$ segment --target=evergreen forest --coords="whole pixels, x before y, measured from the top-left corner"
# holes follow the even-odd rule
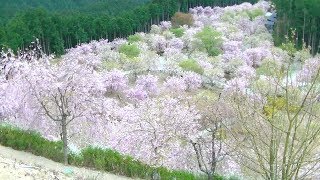
[[[48,54],[54,53],[58,55],[64,54],[64,49],[68,49],[82,43],[88,42],[92,40],[107,39],[111,41],[116,38],[122,38],[139,31],[147,32],[150,28],[152,24],[159,24],[159,21],[168,20],[178,11],[187,12],[191,7],[200,6],[224,6],[242,3],[246,0],[154,0],[150,1],[146,0],[140,0],[130,1],[126,0],[114,1],[116,0],[92,1],[86,0],[74,1],[70,0],[48,1],[17,1],[3,2],[6,0],[0,0],[1,5],[0,11],[3,12],[0,23],[0,46],[10,48],[16,51],[19,49],[25,49],[36,37],[40,40],[43,50]],[[254,3],[257,0],[250,0],[246,2]],[[18,9],[26,9],[23,11],[18,11]]]

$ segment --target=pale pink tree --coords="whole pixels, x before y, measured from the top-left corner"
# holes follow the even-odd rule
[[[233,129],[234,121],[235,114],[233,110],[221,95],[221,94],[210,91],[203,90],[193,98],[188,100],[189,104],[193,104],[198,110],[201,117],[198,121],[200,127],[197,132],[189,141],[192,146],[193,154],[196,158],[195,162],[197,165],[199,170],[206,174],[209,180],[212,180],[217,172],[221,172],[222,169],[228,167],[228,164],[225,163],[226,159],[231,157],[232,154],[235,150],[236,145],[230,145],[232,144],[236,144],[229,135],[230,133],[230,129]],[[238,170],[233,169],[234,172]]]
[[[201,76],[196,73],[188,71],[186,72],[184,72],[182,76],[185,83],[187,87],[187,90],[191,91],[197,89],[201,87],[203,82],[202,83],[202,79]]]
[[[158,77],[157,77],[153,75],[149,74],[147,75],[142,75],[138,76],[136,83],[136,86],[144,90],[150,95],[157,95],[159,93],[158,84]]]
[[[162,30],[169,30],[172,26],[171,22],[169,21],[162,21],[161,23],[160,21],[160,26]]]
[[[136,106],[129,105],[118,112],[122,120],[114,128],[116,132],[111,134],[112,147],[113,147],[121,152],[132,155],[150,164],[158,166],[173,166],[181,168],[183,165],[179,163],[180,159],[178,159],[174,152],[177,149],[183,149],[184,145],[194,133],[196,133],[199,126],[197,121],[200,117],[195,107],[189,105],[185,102],[176,98],[164,97],[162,98],[150,98],[141,102]]]
[[[105,97],[105,94],[107,85],[103,83],[102,78],[89,64],[80,64],[75,61],[62,61],[59,66],[49,65],[38,62],[26,64],[22,72],[18,74],[8,82],[11,85],[7,87],[6,93],[6,97],[16,99],[11,103],[18,102],[18,108],[15,109],[17,116],[16,118],[17,124],[35,118],[32,122],[29,122],[29,127],[43,132],[46,136],[50,136],[53,129],[55,132],[61,132],[61,138],[63,142],[64,159],[64,163],[68,164],[68,143],[69,133],[68,129],[77,132],[75,127],[68,124],[73,124],[75,120],[80,120],[74,124],[79,126],[83,120],[94,127],[86,133],[90,136],[97,132],[104,132],[103,126],[112,116],[110,110],[117,104],[112,100]],[[49,127],[51,131],[45,132],[41,130]],[[89,127],[81,127],[88,129]]]

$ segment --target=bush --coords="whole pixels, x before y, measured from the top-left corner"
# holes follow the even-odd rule
[[[294,55],[297,51],[296,47],[295,49],[295,44],[293,42],[287,41],[289,42],[283,43],[282,44],[280,47],[282,50],[287,51],[290,56],[293,57],[294,57]]]
[[[246,12],[248,15],[251,21],[255,19],[256,17],[260,16],[264,16],[264,13],[262,9],[260,9],[256,8],[258,9],[248,10]]]
[[[205,49],[210,56],[218,56],[222,52],[221,48],[223,40],[222,41],[221,34],[217,31],[215,30],[211,27],[207,26],[200,32],[196,34],[196,36],[201,42],[201,44],[199,46],[200,49]]]
[[[183,61],[179,63],[179,65],[183,70],[188,71],[192,71],[194,72],[202,75],[204,73],[204,69],[199,65],[197,61],[190,59]]]
[[[241,178],[236,176],[231,176],[227,179],[230,180],[241,180]]]
[[[140,49],[135,45],[134,44],[130,45],[126,44],[124,44],[120,46],[119,52],[124,54],[128,57],[131,58],[138,57],[140,53]]]
[[[30,131],[23,131],[17,128],[6,126],[0,126],[0,144],[11,147],[14,149],[29,152],[33,154],[45,157],[49,159],[51,159],[57,162],[63,162],[63,145],[61,141],[57,142],[55,142],[49,141],[41,137],[41,135],[37,133]]]
[[[79,155],[70,153],[68,158],[69,164],[81,167],[88,167],[103,171],[111,172],[115,174],[136,178],[151,179],[153,173],[156,172],[160,175],[161,179],[194,180],[200,177],[188,172],[182,171],[175,171],[162,167],[155,168],[141,162],[129,156],[125,156],[115,151],[109,149],[105,149],[90,147],[83,149]],[[62,163],[63,161],[63,146],[61,141],[56,142],[52,142],[43,138],[38,133],[30,131],[25,131],[9,126],[0,126],[0,144],[6,146],[11,147],[14,149],[28,152]]]
[[[130,35],[128,38],[128,42],[131,43],[138,42],[142,40],[141,36],[138,34],[133,34],[135,35]]]
[[[121,66],[118,62],[105,60],[102,62],[102,68],[105,69],[109,70],[116,69],[120,69],[121,67]]]
[[[176,13],[175,13],[171,20],[172,26],[176,28],[181,26],[186,25],[190,26],[193,25],[194,21],[194,20],[191,14],[179,12],[178,12]]]
[[[182,28],[173,28],[175,29],[170,29],[170,30],[175,36],[175,37],[179,38],[183,36],[184,34],[184,29]]]

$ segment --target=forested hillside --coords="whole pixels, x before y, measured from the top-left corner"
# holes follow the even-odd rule
[[[68,13],[76,11],[80,12],[85,13],[93,14],[100,13],[111,15],[115,15],[127,10],[127,9],[131,9],[141,5],[151,0],[53,0],[55,1],[49,0],[0,0],[0,5],[1,3],[0,10],[1,14],[0,15],[0,23],[4,23],[8,20],[13,17],[19,12],[23,10],[28,10],[34,8],[43,8],[51,12],[59,12]]]
[[[56,13],[43,9],[32,9],[18,15],[0,28],[0,45],[11,48],[15,50],[22,49],[28,44],[35,39],[35,37],[39,38],[43,48],[46,53],[64,54],[64,50],[75,46],[80,43],[87,42],[91,40],[106,39],[112,40],[118,37],[125,37],[138,31],[142,31],[147,32],[150,28],[151,24],[157,24],[161,21],[170,19],[173,14],[178,11],[182,11],[186,12],[189,8],[197,6],[224,6],[242,3],[243,2],[256,2],[256,0],[168,0],[153,0],[153,1],[137,8],[128,8],[126,2],[123,9],[130,10],[115,16],[103,12],[104,6],[94,3],[78,12],[60,13]],[[65,1],[70,7],[80,7],[81,3],[85,3],[89,0],[83,0],[76,3]],[[117,3],[112,3],[109,1],[113,5],[109,8],[115,10],[114,6],[121,7],[121,3],[126,1],[117,1]],[[62,5],[54,4],[47,6],[49,10]],[[36,3],[29,2],[32,5],[36,6]],[[139,1],[140,3],[147,1]]]
[[[320,0],[273,0],[273,4],[274,2],[279,16],[278,19],[277,28],[275,32],[275,40],[277,45],[285,41],[285,35],[289,36],[292,40],[296,42],[297,47],[301,48],[304,42],[307,47],[310,46],[313,54],[319,52],[320,34]]]
[[[70,0],[50,1],[28,1],[27,3],[22,0],[10,1],[0,0],[1,7],[0,22],[0,46],[10,47],[15,50],[22,49],[37,37],[40,39],[42,46],[47,53],[55,53],[59,55],[64,53],[64,49],[68,49],[77,45],[91,40],[106,39],[112,40],[118,37],[125,37],[135,32],[142,31],[147,32],[150,28],[151,24],[157,24],[161,21],[170,19],[173,14],[178,11],[187,12],[189,8],[197,6],[224,6],[236,4],[243,2],[256,2],[256,0],[152,0],[138,0],[134,1],[126,0],[122,0],[118,1],[114,0],[84,0],[74,1]],[[319,51],[320,37],[320,15],[318,11],[320,5],[318,0],[302,0],[298,1],[290,0],[273,0],[278,13],[278,19],[277,26],[275,30],[275,42],[277,46],[286,41],[286,35],[294,41],[297,48],[301,48],[304,42],[307,47],[309,46],[313,54]],[[25,9],[25,11],[17,13],[19,9]]]

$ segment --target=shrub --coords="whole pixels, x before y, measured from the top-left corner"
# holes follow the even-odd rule
[[[61,141],[57,142],[55,142],[49,141],[41,137],[40,134],[30,131],[23,131],[17,128],[8,126],[0,126],[0,144],[7,146],[14,148],[13,149],[26,151],[36,155],[40,155],[49,159],[51,159],[58,162],[63,162],[63,145]]]
[[[105,60],[102,62],[102,68],[105,69],[109,70],[116,69],[120,69],[121,67],[121,66],[118,62]]]
[[[171,20],[173,28],[174,27],[179,27],[185,25],[191,26],[194,22],[194,20],[191,14],[179,12],[175,13]]]
[[[128,38],[128,42],[131,43],[138,42],[142,40],[141,36],[138,34],[133,34],[135,35],[130,35]]]
[[[280,47],[282,50],[287,51],[290,56],[293,57],[294,55],[297,51],[296,47],[295,49],[295,44],[293,42],[289,41],[285,43],[282,43],[282,45]]]
[[[241,180],[241,178],[233,175],[234,176],[231,176],[227,179],[230,180]]]
[[[183,61],[179,63],[179,66],[186,71],[192,71],[194,72],[202,75],[204,73],[204,69],[199,65],[197,61],[190,59]]]
[[[251,21],[255,19],[255,18],[259,16],[263,16],[264,14],[263,10],[261,9],[260,9],[256,8],[258,9],[248,10],[246,12],[248,15]]]
[[[212,27],[207,26],[200,32],[196,34],[196,36],[201,42],[201,44],[199,46],[200,49],[205,49],[210,56],[217,56],[223,51],[221,50],[222,42],[221,33],[220,33],[212,28]]]
[[[135,45],[134,44],[130,45],[126,44],[124,44],[120,46],[119,52],[124,54],[128,57],[131,58],[138,57],[140,53],[140,49]]]
[[[236,13],[233,11],[229,11],[231,10],[224,12],[222,16],[221,17],[222,20],[226,22],[230,22],[229,23],[233,21],[235,19]]]
[[[178,38],[182,37],[184,34],[184,29],[182,28],[173,28],[175,29],[170,29],[171,32]]]

